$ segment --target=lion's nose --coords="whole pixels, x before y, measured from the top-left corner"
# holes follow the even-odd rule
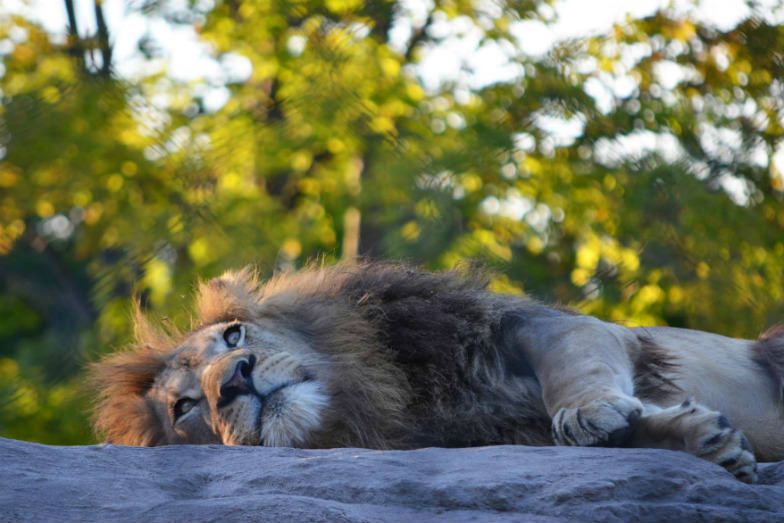
[[[242,359],[236,363],[235,369],[231,377],[222,384],[219,391],[220,398],[217,404],[218,408],[224,407],[232,402],[238,395],[256,393],[251,376],[251,372],[255,364],[256,360],[255,355],[250,355],[248,360]]]

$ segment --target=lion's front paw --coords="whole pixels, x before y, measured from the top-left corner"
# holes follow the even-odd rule
[[[687,416],[694,422],[691,426],[693,432],[685,437],[686,446],[685,450],[719,465],[723,467],[740,480],[749,483],[754,483],[757,479],[757,467],[756,460],[748,440],[740,430],[733,429],[725,416],[695,403],[692,399],[675,408],[683,412],[682,416]]]
[[[596,400],[576,408],[562,408],[554,415],[552,426],[553,438],[558,445],[591,446],[617,446],[622,444],[632,432],[636,420],[640,417],[643,407],[638,399],[628,396],[617,396],[608,399]]]

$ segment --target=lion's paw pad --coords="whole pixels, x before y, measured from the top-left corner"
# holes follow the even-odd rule
[[[561,408],[553,418],[552,428],[554,441],[559,445],[590,446],[617,446],[623,443],[630,435],[642,411],[642,404],[634,397],[617,397],[606,400],[597,400],[577,408]]]

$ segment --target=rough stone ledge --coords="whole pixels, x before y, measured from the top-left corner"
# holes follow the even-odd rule
[[[0,482],[0,521],[278,521],[283,522],[336,521],[408,522],[518,521],[784,521],[784,462],[760,465],[760,485],[747,485],[737,481],[721,468],[686,454],[666,450],[503,446],[462,449],[429,448],[410,451],[376,451],[364,449],[307,450],[284,448],[193,446],[140,448],[105,445],[78,447],[57,447],[0,438],[0,460],[3,472]]]

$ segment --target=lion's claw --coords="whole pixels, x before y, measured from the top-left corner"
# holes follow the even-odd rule
[[[692,420],[692,433],[685,436],[686,450],[702,458],[720,465],[740,480],[749,483],[754,483],[757,479],[757,464],[749,441],[741,431],[732,428],[729,421],[724,415],[706,408],[690,400],[676,408],[674,416],[684,416]]]
[[[558,445],[591,446],[618,446],[627,440],[643,410],[642,405],[636,398],[619,396],[605,400],[597,400],[576,408],[562,408],[554,415],[552,426],[553,438]]]

